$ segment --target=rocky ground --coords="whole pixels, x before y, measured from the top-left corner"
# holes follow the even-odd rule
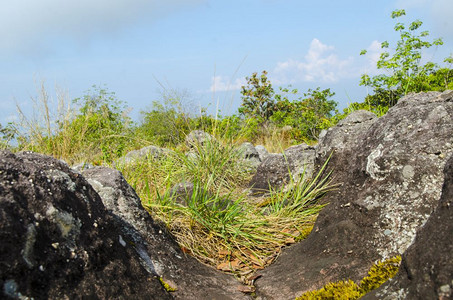
[[[251,159],[258,171],[249,186],[258,191],[286,184],[290,175],[299,176],[304,169],[308,172],[317,171],[333,151],[328,167],[333,169],[338,189],[322,200],[329,204],[320,214],[310,237],[284,251],[274,264],[260,272],[255,284],[257,299],[293,299],[306,291],[318,288],[328,282],[346,279],[360,280],[374,262],[397,255],[404,257],[397,277],[365,297],[371,299],[451,299],[453,286],[453,219],[451,204],[453,200],[453,91],[441,93],[433,92],[405,96],[384,117],[378,118],[368,112],[358,110],[321,135],[317,147],[301,145],[285,150],[285,155],[269,154],[260,147],[253,148],[244,144],[244,159]],[[15,154],[3,150],[0,154],[0,283],[2,298],[23,299],[97,298],[102,299],[247,299],[252,296],[240,292],[239,283],[232,277],[201,264],[181,251],[171,235],[144,210],[137,195],[117,170],[101,167],[91,168],[80,172],[53,158],[33,153],[24,152]],[[160,155],[166,152],[154,147],[130,154],[125,160],[132,160],[142,155]],[[192,138],[203,138],[203,134],[198,132]]]

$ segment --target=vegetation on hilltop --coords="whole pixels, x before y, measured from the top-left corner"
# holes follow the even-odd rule
[[[332,188],[328,172],[318,174],[314,179],[291,182],[287,189],[272,191],[268,197],[255,204],[243,191],[251,175],[243,164],[236,146],[244,141],[264,145],[270,152],[280,152],[288,146],[302,142],[315,143],[321,130],[331,127],[353,110],[366,109],[382,116],[402,96],[411,92],[452,89],[452,57],[445,60],[451,66],[442,68],[436,64],[422,61],[422,49],[443,45],[441,40],[427,41],[428,31],[418,32],[423,22],[415,21],[408,25],[397,23],[395,29],[401,36],[393,52],[387,42],[382,43],[383,52],[377,64],[378,69],[386,72],[375,76],[362,75],[360,84],[370,87],[374,91],[361,102],[353,103],[341,113],[337,109],[337,102],[332,99],[336,94],[329,89],[314,88],[302,93],[290,87],[274,88],[265,71],[251,74],[241,91],[242,103],[235,115],[210,117],[203,108],[197,115],[184,108],[185,95],[172,90],[164,92],[161,101],[154,102],[151,110],[142,112],[143,119],[136,124],[127,116],[128,108],[113,93],[102,87],[95,86],[69,105],[64,93],[58,93],[58,103],[56,111],[47,92],[42,85],[38,97],[33,100],[39,111],[39,115],[30,117],[20,111],[21,122],[0,126],[0,149],[8,148],[14,151],[30,150],[54,156],[72,165],[81,162],[89,162],[95,165],[112,165],[129,151],[151,145],[169,148],[174,151],[160,159],[150,158],[125,165],[116,165],[139,194],[146,208],[158,219],[162,220],[177,238],[183,250],[221,270],[235,273],[248,284],[250,273],[271,263],[283,246],[305,238],[310,231],[318,212],[323,207],[316,201]],[[186,155],[185,137],[191,130],[202,129],[217,138],[203,147],[195,147],[195,157]],[[193,182],[193,192],[185,205],[178,204],[170,190],[176,183]],[[392,13],[392,19],[405,15],[404,9]]]
[[[442,68],[438,65],[430,61],[424,62],[422,54],[424,49],[428,49],[434,46],[441,46],[444,42],[439,38],[428,42],[429,31],[419,31],[423,23],[419,20],[416,20],[407,25],[399,22],[395,24],[394,30],[399,33],[400,38],[397,42],[395,47],[392,52],[388,41],[381,42],[381,47],[384,51],[380,55],[377,65],[377,69],[385,72],[371,77],[365,73],[361,77],[360,85],[371,87],[374,93],[367,96],[362,104],[357,104],[358,107],[367,108],[373,111],[386,112],[388,108],[396,104],[401,97],[411,92],[442,91],[449,89],[453,89],[453,70],[451,67],[453,63],[453,56],[446,58],[443,61],[451,66]],[[390,16],[394,19],[399,18],[405,15],[405,10],[394,10]],[[362,50],[360,54],[365,55],[368,51]]]

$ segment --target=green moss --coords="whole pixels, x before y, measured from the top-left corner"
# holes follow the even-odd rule
[[[165,282],[163,278],[161,277],[159,277],[159,280],[164,288],[167,292],[173,292],[177,290],[176,288],[171,286],[169,283]]]
[[[396,275],[398,271],[401,260],[401,256],[397,256],[378,263],[372,266],[366,277],[361,280],[360,285],[360,290],[363,295],[377,288],[389,279]]]
[[[297,300],[303,300],[326,299],[358,299],[361,295],[358,286],[351,280],[347,281],[341,281],[333,283],[329,283],[322,288],[318,290],[306,292],[302,296],[297,298]]]
[[[333,283],[329,283],[320,289],[318,290],[306,292],[301,296],[295,299],[298,300],[331,299],[357,299],[369,292],[377,288],[389,279],[396,275],[401,261],[400,255],[381,262],[379,262],[371,267],[366,277],[362,279],[359,285],[358,285],[351,280],[345,281],[341,281]]]

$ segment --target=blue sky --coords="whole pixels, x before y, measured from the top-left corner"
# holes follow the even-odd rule
[[[398,37],[393,28],[396,21],[389,18],[392,11],[399,8],[406,8],[406,16],[400,20],[407,23],[419,18],[424,22],[423,29],[429,31],[431,38],[443,37],[444,45],[425,54],[428,59],[440,62],[453,52],[453,1],[449,0],[317,1],[285,0],[164,0],[76,0],[6,0],[0,11],[0,123],[17,120],[16,102],[28,113],[31,109],[31,98],[38,96],[37,88],[43,81],[56,106],[57,91],[63,91],[67,101],[81,96],[94,85],[105,86],[130,107],[132,117],[137,120],[140,110],[150,109],[152,102],[161,100],[162,87],[184,94],[187,106],[204,106],[212,113],[219,109],[225,114],[235,112],[240,102],[239,88],[250,74],[267,70],[275,86],[290,84],[302,92],[310,88],[331,88],[336,94],[334,98],[343,108],[351,101],[362,101],[368,90],[358,85],[361,73],[375,74],[375,63],[379,53],[379,43],[386,40],[393,46]],[[369,56],[359,56],[361,49],[369,49]]]

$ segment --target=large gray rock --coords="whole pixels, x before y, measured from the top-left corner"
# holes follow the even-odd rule
[[[334,170],[335,182],[341,184],[337,190],[328,194],[324,200],[330,203],[319,215],[313,231],[307,239],[285,251],[274,264],[261,272],[262,277],[256,281],[258,294],[269,299],[290,299],[308,290],[318,288],[328,282],[350,278],[357,281],[363,277],[373,262],[404,253],[413,242],[417,230],[423,226],[439,203],[444,177],[443,171],[447,158],[453,154],[453,91],[441,93],[435,92],[408,95],[403,98],[382,117],[378,119],[372,117],[358,118],[362,122],[346,120],[338,126],[327,131],[320,140],[317,149],[317,164],[321,165],[334,150],[329,166]]]
[[[311,177],[313,173],[315,156],[315,148],[304,144],[293,146],[285,150],[283,154],[268,154],[258,167],[256,172],[251,180],[249,184],[253,193],[256,194],[260,194],[267,193],[269,190],[281,188],[290,181],[290,177],[291,175],[296,182],[304,173],[304,178],[307,179]]]
[[[296,182],[302,177],[306,179],[312,178],[314,169],[315,159],[315,147],[314,147],[304,143],[287,148],[284,152],[285,157],[291,160],[292,164],[291,169],[291,174]]]
[[[151,159],[149,158],[157,159],[161,158],[165,155],[170,154],[171,150],[165,148],[161,148],[156,146],[151,145],[142,148],[138,150],[133,150],[129,152],[123,157],[119,158],[116,163],[117,164],[129,164],[141,159]]]
[[[403,255],[402,260],[402,264],[397,275],[387,283],[371,293],[366,295],[365,299],[453,299],[453,293],[453,184],[453,157],[451,157],[446,166],[444,172],[445,179],[439,204],[424,226],[418,231],[414,242]]]
[[[3,150],[0,155],[0,299],[77,299],[81,298],[100,299],[172,299],[171,295],[165,291],[156,273],[147,271],[142,265],[134,247],[122,244],[123,236],[121,228],[129,225],[123,221],[113,222],[114,217],[105,208],[99,196],[85,179],[62,162],[46,156],[27,152],[14,154]]]
[[[206,144],[214,141],[215,140],[213,136],[201,130],[196,130],[192,131],[187,135],[185,139],[186,145],[190,148],[195,148],[199,146],[206,146]]]
[[[244,295],[238,291],[239,282],[233,277],[219,272],[198,262],[194,258],[184,254],[171,236],[164,228],[157,225],[143,207],[139,198],[135,192],[125,180],[119,171],[103,167],[98,167],[84,171],[83,175],[98,193],[107,209],[115,216],[117,221],[124,221],[131,226],[123,227],[123,238],[127,245],[133,244],[135,249],[147,268],[152,270],[177,289],[172,295],[177,299],[244,299]],[[193,191],[193,184],[190,189]]]
[[[335,127],[322,131],[318,139],[317,152],[318,156],[322,156],[324,158],[336,149],[341,151],[347,147],[350,148],[352,142],[358,141],[358,136],[367,130],[378,118],[371,112],[363,110],[357,110],[348,115],[345,119],[341,120]]]
[[[262,145],[259,145],[255,146],[255,148],[259,155],[260,160],[263,161],[269,154],[269,153],[266,148]]]
[[[256,170],[259,165],[260,165],[261,161],[259,152],[257,150],[253,144],[249,142],[243,142],[239,147],[238,151],[240,152],[240,156],[245,163],[245,166],[251,168],[252,170]]]

